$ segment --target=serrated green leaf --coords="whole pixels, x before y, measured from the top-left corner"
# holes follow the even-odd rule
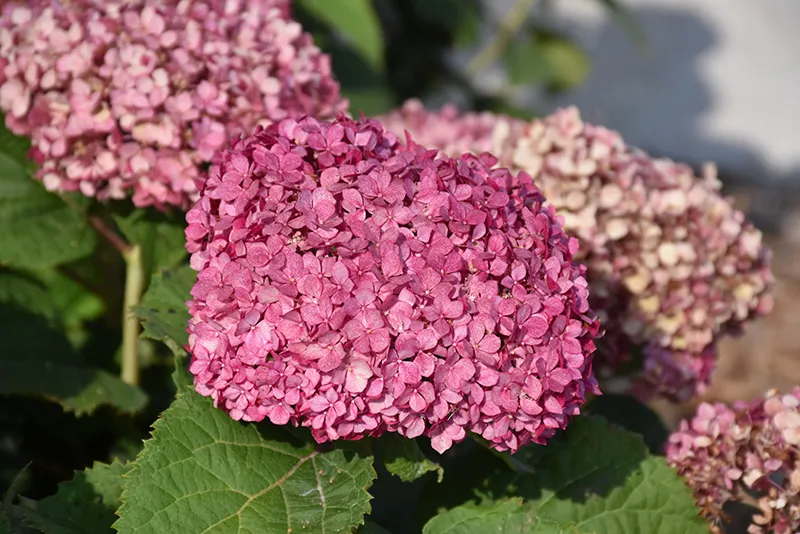
[[[187,265],[173,270],[163,270],[155,274],[147,291],[143,297],[141,305],[132,309],[143,322],[143,337],[163,342],[174,354],[174,370],[172,374],[173,383],[178,387],[192,384],[193,380],[186,366],[186,352],[184,348],[188,341],[187,328],[189,317],[185,302],[191,298],[190,291],[196,280],[197,273]]]
[[[406,482],[411,482],[431,472],[436,472],[438,481],[442,482],[444,471],[441,466],[425,457],[415,440],[406,438],[394,433],[389,433],[381,437],[377,442],[377,448],[384,465],[388,472]]]
[[[650,456],[641,437],[610,424],[601,417],[584,417],[576,419],[571,423],[562,439],[552,440],[539,452],[535,475],[514,476],[508,487],[513,495],[523,497],[538,516],[561,523],[570,523],[580,530],[600,534],[692,534],[708,533],[708,526],[700,517],[691,492],[674,470],[666,465],[664,458]]]
[[[423,534],[466,534],[481,533],[514,534],[536,533],[547,534],[558,534],[562,532],[576,532],[572,530],[564,530],[557,524],[537,518],[529,507],[525,507],[521,499],[508,499],[503,501],[478,504],[469,503],[449,510],[434,517],[426,523],[423,529]]]
[[[78,259],[91,254],[96,242],[96,236],[83,213],[67,204],[63,198],[46,191],[41,183],[31,177],[28,163],[24,158],[28,142],[12,134],[0,123],[0,265],[21,268],[43,268]]]
[[[308,12],[337,31],[370,65],[378,71],[383,71],[384,54],[382,32],[379,19],[372,4],[371,0],[301,0],[297,2]]]
[[[104,371],[88,366],[75,351],[62,332],[55,329],[50,321],[39,315],[34,314],[14,303],[0,301],[0,332],[4,345],[3,356],[0,360],[0,394],[36,395],[58,402],[64,409],[80,415],[91,413],[101,405],[111,405],[124,412],[136,412],[145,405],[148,397],[139,389],[124,383],[119,378]]]
[[[76,472],[72,480],[59,485],[57,493],[38,502],[33,510],[27,511],[26,515],[30,523],[48,534],[97,534],[114,532],[111,527],[116,518],[115,513],[120,504],[123,482],[123,475],[129,471],[130,467],[115,460],[110,464],[97,462],[90,468]]]
[[[200,396],[189,388],[183,388],[173,403],[154,424],[153,437],[147,441],[127,478],[115,527],[120,533],[155,534],[174,531],[179,525],[182,532],[203,532],[207,534],[284,534],[288,532],[346,532],[363,523],[363,516],[370,511],[368,488],[376,476],[370,456],[354,453],[337,446],[324,453],[309,441],[299,442],[289,428],[270,425],[257,426],[233,421],[228,415],[213,407],[210,399]]]
[[[198,274],[187,265],[173,270],[163,270],[155,274],[148,289],[142,299],[141,305],[134,308],[134,312],[143,320],[144,337],[164,342],[177,356],[185,355],[184,347],[188,342],[187,325],[190,317],[185,302],[191,298],[190,292]]]
[[[142,249],[143,265],[148,276],[159,269],[172,268],[176,267],[183,261],[187,254],[185,248],[185,223],[183,218],[174,213],[164,213],[149,207],[149,209],[135,209],[125,214],[116,214],[114,218],[120,230],[129,242],[140,245]]]

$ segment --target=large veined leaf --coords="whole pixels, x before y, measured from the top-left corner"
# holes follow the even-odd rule
[[[600,417],[581,417],[573,421],[562,439],[552,440],[548,445],[537,450],[533,475],[517,474],[508,483],[509,492],[524,499],[538,516],[560,523],[572,523],[578,531],[599,534],[699,534],[708,532],[708,526],[700,517],[692,493],[675,471],[666,464],[664,458],[650,455],[641,437],[610,424]]]
[[[157,534],[168,532],[203,532],[207,534],[285,534],[289,532],[346,532],[363,523],[363,516],[370,511],[368,488],[376,477],[371,456],[341,447],[334,447],[324,452],[309,441],[298,440],[290,428],[267,425],[260,426],[235,422],[225,413],[213,408],[211,400],[200,396],[187,387],[182,389],[174,402],[155,423],[152,438],[147,441],[127,478],[115,527],[120,533]]]
[[[297,3],[319,20],[325,23],[338,32],[345,41],[349,44],[374,68],[379,71],[383,69],[383,41],[380,22],[371,0],[301,0]]]
[[[119,506],[123,483],[123,475],[129,470],[129,466],[115,461],[110,464],[97,462],[90,468],[76,472],[73,480],[60,484],[57,493],[38,502],[32,510],[27,510],[25,515],[30,524],[40,529],[47,534],[92,534],[113,533],[111,526],[116,518],[115,511]]]
[[[136,412],[145,405],[147,397],[140,389],[126,384],[114,375],[86,364],[58,327],[58,300],[50,300],[46,287],[36,279],[15,273],[0,272],[0,336],[3,340],[3,353],[0,359],[0,394],[11,394],[41,396],[59,403],[68,411],[73,411],[78,415],[90,413],[102,405],[111,405],[125,412]]]
[[[529,507],[524,506],[521,499],[509,499],[501,501],[478,504],[470,503],[451,509],[432,518],[423,528],[423,534],[465,534],[482,533],[505,534],[523,534],[530,533],[545,534],[578,533],[579,531],[572,528],[565,528],[551,521],[539,519]]]
[[[4,126],[0,116],[0,265],[22,268],[42,268],[78,259],[91,253],[96,243],[96,235],[81,210],[68,204],[64,198],[45,190],[42,184],[31,177],[30,164],[24,159],[28,144],[27,140],[12,135]]]

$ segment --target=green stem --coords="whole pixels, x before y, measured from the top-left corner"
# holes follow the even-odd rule
[[[498,31],[495,35],[479,52],[469,63],[466,68],[466,72],[470,75],[477,75],[485,68],[495,61],[503,52],[507,46],[509,41],[515,36],[527,18],[528,13],[533,6],[536,0],[517,0],[500,23]]]
[[[132,308],[140,303],[141,298],[144,288],[145,280],[141,247],[137,244],[133,244],[123,255],[126,265],[126,272],[123,311],[122,357],[121,370],[121,379],[125,382],[132,385],[138,385],[139,379],[139,363],[138,346],[140,331],[140,323],[138,317],[133,313]]]

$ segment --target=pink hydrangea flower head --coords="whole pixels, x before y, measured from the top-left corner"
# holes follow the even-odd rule
[[[563,220],[566,232],[579,238],[581,246],[575,258],[586,265],[593,306],[606,333],[598,348],[596,370],[602,386],[633,390],[645,396],[659,393],[679,402],[703,391],[714,371],[716,342],[721,334],[738,332],[748,319],[769,312],[772,302],[769,290],[772,284],[769,250],[762,245],[762,235],[720,193],[720,184],[711,166],[698,178],[688,166],[664,159],[655,159],[627,145],[618,133],[582,121],[576,108],[563,109],[542,120],[528,122],[500,115],[467,113],[459,114],[451,107],[429,112],[416,101],[412,101],[381,119],[395,134],[407,130],[421,143],[451,155],[490,151],[498,157],[498,165],[529,174]],[[620,369],[635,351],[641,353],[643,365],[632,380],[620,377]]]
[[[747,531],[752,534],[766,533],[791,534],[800,531],[800,388],[796,388],[789,394],[781,394],[775,390],[770,391],[763,397],[748,403],[740,402],[731,407],[721,404],[701,403],[694,418],[689,421],[683,421],[677,431],[670,436],[666,449],[668,463],[675,467],[691,488],[714,532],[722,532],[727,518],[723,507],[727,504],[737,502],[758,508]]]
[[[76,191],[101,199],[131,197],[136,205],[187,205],[196,195],[196,182],[213,157],[233,136],[262,124],[305,115],[333,116],[347,107],[331,74],[330,60],[316,48],[297,22],[289,18],[289,0],[39,0],[6,4],[0,13],[0,109],[11,132],[32,138],[32,156],[40,164],[37,176],[52,191]]]
[[[192,292],[189,346],[196,389],[237,419],[309,426],[318,442],[395,432],[407,437],[428,436],[437,451],[444,451],[472,430],[500,450],[514,450],[531,441],[542,443],[579,411],[587,392],[599,393],[592,371],[592,355],[599,324],[589,307],[583,268],[570,261],[578,241],[567,237],[527,174],[492,168],[496,161],[488,155],[451,158],[411,143],[406,147],[374,120],[353,121],[342,116],[331,122],[287,119],[238,141],[213,166],[196,205],[187,213],[187,248],[199,278]]]

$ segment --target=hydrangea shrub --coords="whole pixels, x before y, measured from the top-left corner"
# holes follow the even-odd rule
[[[426,434],[440,453],[465,437],[467,430],[480,434],[498,450],[515,450],[532,441],[542,443],[577,413],[588,392],[599,392],[591,368],[598,322],[589,308],[584,270],[571,262],[578,241],[566,236],[527,174],[492,168],[496,160],[487,156],[439,157],[412,142],[405,148],[376,121],[354,121],[341,117],[332,122],[287,119],[239,141],[221,155],[200,191],[200,201],[187,213],[187,247],[199,276],[192,292],[189,346],[196,388],[237,419],[309,426],[316,440],[356,439],[389,431],[411,438]]]
[[[723,505],[736,500],[756,507],[751,530],[797,531],[797,392],[731,408],[706,406],[663,447],[668,431],[653,412],[631,395],[608,394],[614,382],[682,399],[701,390],[713,368],[715,340],[768,308],[768,257],[757,232],[720,195],[714,177],[698,178],[686,167],[627,148],[617,133],[583,123],[573,109],[531,123],[491,114],[426,111],[414,102],[381,119],[350,120],[329,60],[295,19],[304,21],[338,62],[354,51],[373,69],[345,92],[379,106],[395,73],[397,49],[380,40],[391,3],[362,0],[13,0],[0,5],[0,334],[1,533],[326,533],[591,532],[599,534],[699,534],[721,524]],[[646,367],[632,386],[623,367],[641,349]]]
[[[310,36],[289,15],[288,0],[108,0],[39,0],[5,3],[0,14],[0,104],[8,129],[32,139],[32,156],[38,165],[36,175],[50,191],[76,191],[102,200],[124,198],[131,194],[135,205],[185,205],[196,196],[196,184],[217,151],[226,146],[229,139],[258,125],[307,114],[330,117],[347,106],[331,73],[330,59],[314,46]]]
[[[687,165],[652,157],[626,144],[618,133],[582,121],[576,108],[562,109],[545,118],[528,122],[490,113],[459,113],[452,105],[429,112],[417,101],[408,101],[402,108],[382,118],[388,129],[397,133],[409,131],[419,142],[452,155],[490,151],[498,157],[498,165],[527,172],[564,221],[565,232],[580,238],[581,246],[575,257],[586,265],[592,301],[606,333],[598,349],[596,367],[599,379],[609,387],[631,389],[646,397],[658,392],[680,402],[702,392],[712,376],[716,354],[715,343],[721,334],[735,332],[749,319],[771,309],[769,255],[760,233],[719,193],[720,185],[712,167],[706,167],[699,178]],[[638,381],[630,386],[619,371],[635,350],[642,353],[643,365]]]
[[[751,522],[746,532],[754,534],[772,532],[778,534],[791,534],[800,530],[800,387],[783,395],[776,390],[769,391],[762,397],[749,402],[738,402],[733,405],[701,403],[694,418],[682,421],[679,428],[670,437],[666,449],[668,462],[677,468],[694,492],[695,496],[714,532],[722,532],[731,511],[727,505],[736,503],[752,507]]]

